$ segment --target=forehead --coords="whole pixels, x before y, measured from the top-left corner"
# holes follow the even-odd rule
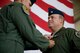
[[[57,14],[53,14],[48,17],[54,16],[52,17],[59,17],[61,15]]]

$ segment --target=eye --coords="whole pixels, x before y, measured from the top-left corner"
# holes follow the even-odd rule
[[[53,16],[49,16],[48,19],[53,19],[54,17]]]
[[[51,20],[52,19],[55,17],[51,16]]]
[[[29,5],[30,6],[32,6],[31,2]]]

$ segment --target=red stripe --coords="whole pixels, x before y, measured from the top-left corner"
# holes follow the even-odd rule
[[[73,8],[73,4],[66,0],[57,0],[60,2],[67,6],[67,7],[72,8]]]
[[[0,7],[2,7],[10,3],[12,1],[8,0],[0,0]]]
[[[74,22],[74,20],[72,16],[68,16],[67,14],[64,14],[65,18],[65,20],[69,23],[73,24]]]
[[[51,31],[48,27],[48,26],[47,22],[46,22],[33,13],[31,11],[30,14],[34,22],[39,26],[45,30],[49,32],[51,32]]]
[[[37,0],[35,4],[36,4],[44,10],[48,12],[48,8],[53,6],[49,5],[41,0]]]
[[[49,7],[56,8],[46,3],[41,0],[36,0],[38,1],[34,4],[36,4],[45,11],[48,12],[48,9]],[[65,13],[64,11],[65,19],[66,21],[70,23],[74,23],[74,21],[73,16],[70,16],[66,14]]]

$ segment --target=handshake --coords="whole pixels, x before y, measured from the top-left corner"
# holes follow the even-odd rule
[[[56,42],[52,39],[53,37],[53,36],[46,34],[45,33],[44,37],[49,40],[49,44],[50,42],[49,47],[50,48],[54,47],[55,43]]]

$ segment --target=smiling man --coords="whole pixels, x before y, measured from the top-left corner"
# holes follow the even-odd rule
[[[75,29],[69,28],[65,28],[64,25],[64,20],[65,16],[64,16],[63,12],[62,12],[59,10],[53,8],[49,8],[48,11],[48,25],[51,30],[52,30],[52,34],[51,35],[47,37],[47,39],[51,39],[55,41],[55,44],[53,48],[51,48],[44,52],[42,53],[80,53],[80,32],[76,31]],[[49,37],[51,38],[48,38]]]

